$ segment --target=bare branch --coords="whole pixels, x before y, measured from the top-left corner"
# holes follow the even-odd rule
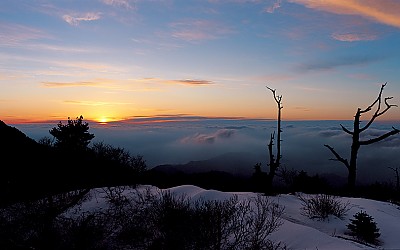
[[[376,110],[374,114],[369,121],[364,127],[360,129],[360,133],[361,132],[367,129],[373,123],[376,118],[382,115],[388,111],[391,107],[397,107],[397,105],[387,103],[389,102],[386,102],[394,97],[388,97],[384,98],[384,102],[386,106],[386,108],[380,112],[382,99],[382,94],[383,90],[387,83],[387,82],[384,84],[382,84],[379,94],[377,98],[374,102],[373,104],[372,104],[364,110],[358,110],[359,114],[364,113],[365,113],[371,110],[374,105],[378,103],[377,109]]]
[[[383,90],[387,83],[386,81],[385,83],[381,85],[381,88],[378,96],[376,100],[369,106],[365,109],[364,110],[360,110],[360,113],[365,113],[371,110],[376,103],[379,102],[378,109],[379,111],[380,106],[381,98]]]
[[[346,128],[341,124],[340,125],[343,131],[351,135],[355,134]]]
[[[386,108],[381,112],[376,115],[378,116],[382,115],[392,107],[396,107],[398,106],[394,104],[390,104],[386,101],[391,99],[394,97],[387,97],[384,99],[385,105],[386,103]]]
[[[342,158],[332,147],[326,144],[324,146],[328,148],[334,155],[336,158],[337,159],[332,159],[330,160],[338,161],[342,162],[349,170],[350,166],[347,159]]]
[[[281,105],[282,97],[282,95],[276,95],[276,89],[273,89],[267,86],[265,87],[270,90],[272,93],[275,101],[278,105],[278,108],[279,110],[283,108]]]
[[[378,142],[392,135],[396,135],[396,134],[400,133],[400,130],[396,129],[397,128],[392,127],[393,130],[386,133],[378,137],[364,141],[359,141],[360,145],[368,145],[373,143]]]

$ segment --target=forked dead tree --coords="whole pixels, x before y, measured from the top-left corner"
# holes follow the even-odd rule
[[[352,132],[346,128],[341,124],[340,125],[343,131],[352,136],[352,141],[350,157],[350,162],[346,159],[340,156],[334,149],[334,148],[328,145],[323,145],[330,150],[335,157],[333,160],[338,161],[344,164],[348,170],[348,187],[351,191],[354,189],[356,180],[357,162],[357,157],[360,146],[368,145],[384,140],[390,136],[398,134],[400,130],[393,127],[391,131],[386,132],[386,133],[371,139],[365,140],[360,140],[360,134],[369,128],[374,121],[380,116],[386,113],[389,109],[393,107],[397,107],[397,105],[389,104],[388,101],[394,97],[386,97],[382,99],[382,93],[387,83],[381,85],[379,94],[376,100],[369,106],[365,109],[358,108],[356,113],[354,117],[353,130]],[[365,125],[360,127],[360,121],[361,115],[370,112],[374,107],[376,108],[375,112],[368,121]],[[383,109],[383,102],[385,106]]]
[[[281,110],[283,109],[282,102],[282,95],[278,95],[276,94],[276,90],[271,88],[267,87],[272,93],[278,109],[277,120],[277,125],[276,152],[276,159],[273,152],[273,148],[275,137],[275,130],[270,136],[270,140],[268,145],[269,157],[269,171],[267,180],[268,190],[271,190],[272,188],[273,179],[276,174],[277,169],[280,167],[280,159],[282,158],[281,151],[281,131],[282,133],[281,126]]]

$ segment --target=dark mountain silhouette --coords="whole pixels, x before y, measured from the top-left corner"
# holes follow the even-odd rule
[[[193,174],[204,173],[212,171],[224,172],[240,177],[250,177],[254,172],[254,165],[258,162],[255,160],[263,157],[253,153],[243,152],[231,152],[214,157],[209,159],[203,160],[193,161],[183,164],[165,164],[154,167],[152,170],[160,172],[169,173],[174,173],[181,172],[187,174]]]
[[[50,174],[48,160],[50,156],[49,151],[45,146],[38,143],[14,127],[7,125],[2,121],[0,121],[0,194],[3,199],[8,199],[12,197],[21,195],[25,192],[29,193],[30,191],[35,192],[42,188],[43,184],[44,176]]]
[[[44,146],[39,144],[34,140],[30,138],[20,131],[14,127],[8,126],[2,121],[0,121],[0,168],[2,172],[1,178],[14,177],[10,175],[17,174],[21,174],[20,170],[28,171],[29,174],[34,167],[38,165],[37,170],[41,168],[42,164],[39,164],[40,160],[46,155],[47,151]]]
[[[61,150],[53,147],[40,144],[27,136],[16,128],[8,125],[0,120],[0,205],[9,202],[25,199],[33,199],[41,196],[73,190],[121,184],[135,184],[130,182],[133,179],[131,169],[122,169],[118,164],[114,164],[99,157],[91,151],[71,151]]]
[[[34,140],[30,138],[16,128],[10,126],[6,124],[1,120],[0,121],[0,137],[1,135],[0,148],[2,150],[11,150],[18,147],[19,148],[26,148],[37,147],[38,143]]]
[[[251,191],[255,188],[251,178],[254,171],[255,159],[259,159],[261,157],[253,153],[235,152],[230,153],[226,153],[210,159],[205,160],[191,161],[185,164],[166,164],[157,166],[149,170],[147,173],[145,182],[163,188],[173,187],[173,186],[189,184],[198,186],[207,189],[215,189],[223,191]]]

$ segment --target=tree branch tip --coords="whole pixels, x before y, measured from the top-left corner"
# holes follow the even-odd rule
[[[277,91],[275,90],[277,89],[273,89],[267,86],[266,87],[266,88],[273,92]]]

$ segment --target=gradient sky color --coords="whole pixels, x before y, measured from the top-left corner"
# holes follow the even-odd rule
[[[400,1],[392,0],[264,0],[66,0],[1,0],[0,5],[0,119],[10,123],[35,122],[47,120],[61,120],[82,115],[87,119],[103,122],[154,116],[186,116],[264,118],[276,118],[276,105],[266,86],[276,89],[283,97],[283,119],[293,120],[352,119],[358,107],[365,108],[376,99],[381,83],[388,82],[383,96],[393,96],[391,103],[400,105]],[[381,119],[400,120],[400,108],[392,108]]]

